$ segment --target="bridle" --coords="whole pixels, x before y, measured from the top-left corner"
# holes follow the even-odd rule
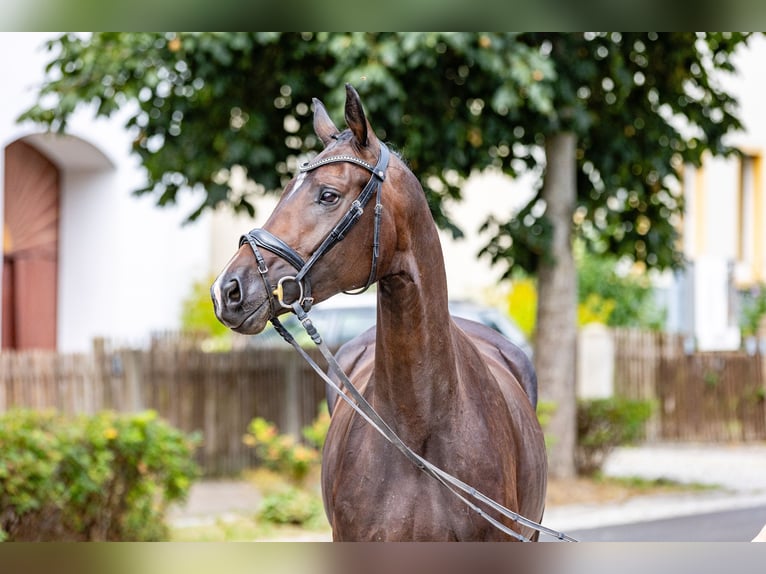
[[[372,196],[376,196],[371,267],[367,283],[353,294],[365,292],[376,278],[380,246],[380,230],[383,207],[381,201],[381,191],[390,156],[390,152],[386,145],[380,142],[380,155],[375,166],[357,157],[349,155],[334,155],[303,164],[299,169],[302,174],[333,163],[351,163],[364,168],[371,174],[367,183],[350,207],[313,253],[307,262],[285,242],[270,232],[262,228],[255,228],[240,238],[239,247],[248,242],[256,258],[259,273],[268,293],[272,319],[276,318],[279,308],[274,308],[271,295],[275,297],[280,308],[295,310],[296,305],[306,312],[312,307],[311,286],[308,274],[317,261],[342,240],[361,217]],[[268,273],[269,269],[259,249],[268,250],[286,261],[297,270],[297,274],[283,276],[273,285],[269,282]],[[286,302],[284,285],[292,282],[297,286],[298,294],[294,300]]]

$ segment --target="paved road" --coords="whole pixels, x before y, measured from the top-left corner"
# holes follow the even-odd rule
[[[741,542],[751,540],[761,529],[766,522],[766,505],[758,507],[692,515],[589,529],[569,531],[568,534],[583,542]],[[544,542],[552,540],[548,537],[543,537]]]
[[[687,483],[716,484],[719,490],[640,497],[617,503],[572,505],[548,509],[545,524],[582,540],[681,541],[744,541],[752,539],[766,523],[766,445],[762,443],[741,445],[673,444],[646,445],[636,448],[619,448],[611,455],[603,470],[610,476],[640,476],[648,479],[667,478]]]

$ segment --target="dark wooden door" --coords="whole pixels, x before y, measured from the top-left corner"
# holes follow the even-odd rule
[[[4,222],[3,245],[3,280],[2,347],[8,349],[56,349],[60,178],[58,168],[34,147],[22,141],[16,141],[5,148]]]

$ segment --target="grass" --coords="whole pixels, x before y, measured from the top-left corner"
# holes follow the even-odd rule
[[[642,477],[634,476],[620,477],[597,475],[593,480],[597,482],[609,483],[640,491],[646,491],[647,494],[656,493],[659,491],[676,492],[680,491],[685,492],[690,491],[695,492],[719,490],[723,487],[717,484],[713,484],[694,482],[681,482],[665,477],[661,477],[654,479],[649,479]]]
[[[315,526],[310,528],[291,525],[278,525],[265,521],[260,520],[254,516],[233,516],[231,517],[219,518],[211,522],[192,526],[176,527],[171,528],[171,541],[178,542],[215,542],[256,541],[305,540],[325,540],[330,538],[329,524],[319,527]]]
[[[599,504],[621,502],[634,497],[685,492],[695,492],[710,491],[720,489],[720,485],[696,483],[684,483],[663,477],[654,479],[649,479],[636,476],[622,477],[606,476],[602,474],[597,474],[592,477],[578,477],[573,479],[561,480],[552,479],[548,481],[547,500],[548,507],[578,504]]]
[[[262,539],[269,534],[268,527],[258,523],[257,519],[242,516],[227,518],[219,518],[209,523],[207,522],[189,526],[172,527],[170,540],[176,542],[210,542],[233,541],[250,541]]]

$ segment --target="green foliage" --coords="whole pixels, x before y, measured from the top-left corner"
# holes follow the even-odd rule
[[[592,475],[600,470],[607,456],[616,446],[633,443],[642,437],[644,425],[652,414],[652,403],[645,401],[634,401],[617,398],[609,399],[583,400],[577,402],[577,445],[575,456],[578,473],[585,475]]]
[[[611,299],[606,299],[596,293],[590,293],[578,305],[577,313],[578,317],[578,325],[582,326],[592,323],[608,324],[617,304],[615,300]]]
[[[137,193],[153,193],[159,205],[171,204],[182,187],[203,191],[203,200],[190,219],[223,202],[253,214],[255,195],[284,186],[301,156],[317,146],[311,123],[311,98],[322,97],[336,119],[342,118],[344,82],[353,82],[363,97],[379,136],[393,139],[403,149],[422,181],[432,181],[430,200],[437,221],[448,227],[452,225],[440,206],[444,197],[459,197],[461,181],[468,172],[502,160],[497,153],[486,153],[507,133],[507,108],[521,101],[542,113],[551,108],[552,90],[541,79],[553,71],[539,51],[517,42],[514,34],[430,33],[99,33],[87,38],[66,34],[48,44],[54,55],[38,102],[21,117],[64,130],[71,113],[82,103],[94,103],[97,115],[110,115],[129,102],[137,106],[125,125],[135,134],[134,150],[147,170],[148,182]],[[255,185],[249,191],[233,190],[229,179],[234,166],[240,166]],[[499,120],[487,125],[482,119],[488,115]],[[431,121],[436,116],[446,119],[438,123]]]
[[[311,525],[322,519],[324,515],[322,504],[318,497],[314,494],[305,490],[294,487],[286,489],[264,497],[259,512],[260,519],[279,524]]]
[[[550,447],[556,439],[548,431],[548,426],[552,417],[555,413],[556,409],[556,403],[548,401],[538,401],[536,412],[538,421],[544,434],[544,440],[546,447]]]
[[[186,333],[194,335],[201,334],[206,338],[205,347],[218,350],[230,350],[231,344],[232,332],[216,318],[210,296],[210,286],[214,281],[215,277],[210,277],[205,280],[195,282],[192,286],[190,294],[182,303],[181,329]]]
[[[740,324],[741,333],[744,337],[756,335],[762,320],[766,313],[766,289],[764,285],[759,285],[742,294],[742,300]]]
[[[578,299],[580,303],[580,324],[586,324],[586,317],[613,327],[630,326],[657,329],[661,328],[664,322],[664,313],[657,307],[650,279],[646,273],[640,273],[633,270],[621,273],[618,270],[620,261],[617,257],[609,254],[601,254],[587,253],[579,244],[575,250],[578,274]]]
[[[582,475],[593,476],[597,475],[610,452],[617,446],[634,443],[642,438],[645,423],[652,414],[653,407],[650,401],[634,401],[618,398],[577,401],[577,444],[575,452],[576,471]],[[546,448],[555,443],[556,437],[550,434],[548,424],[556,409],[556,403],[542,401],[538,403],[537,416],[544,433]]]
[[[68,418],[54,412],[12,410],[0,416],[0,536],[9,540],[162,540],[168,537],[163,518],[168,503],[183,499],[199,472],[193,460],[193,452],[197,439],[183,434],[157,418],[153,410],[131,416],[105,412],[87,417]]]
[[[657,306],[652,285],[647,274],[634,271],[619,272],[619,261],[617,257],[607,254],[599,255],[585,251],[581,243],[577,242],[575,252],[578,287],[578,326],[595,322],[614,327],[631,326],[652,329],[661,329],[664,322],[664,311]],[[536,280],[520,273],[512,280],[512,287],[507,298],[508,312],[529,339],[533,337],[536,323],[537,293]]]
[[[321,453],[331,418],[324,402],[319,407],[318,416],[312,424],[302,429],[302,433],[309,445],[297,443],[292,436],[279,434],[275,425],[259,417],[252,420],[244,439],[245,444],[254,447],[263,467],[278,473],[290,481],[290,487],[280,488],[264,496],[259,513],[260,519],[279,524],[290,524],[311,525],[320,522],[324,516],[322,503],[312,489],[306,488],[306,479],[312,471],[318,468],[321,458]]]
[[[320,452],[322,451],[331,420],[326,401],[322,401],[319,406],[318,410],[318,414],[312,424],[302,429],[302,434],[305,439]]]
[[[191,188],[203,197],[190,219],[224,202],[252,214],[256,195],[282,187],[302,157],[318,145],[311,128],[311,97],[322,97],[336,119],[342,118],[343,84],[350,81],[358,88],[379,137],[396,142],[425,187],[436,222],[459,236],[461,232],[442,207],[445,199],[460,198],[461,184],[470,172],[493,166],[512,176],[531,170],[542,175],[545,163],[541,149],[548,135],[568,130],[576,133],[578,206],[574,218],[578,233],[593,251],[618,253],[658,268],[681,265],[675,220],[683,208],[677,185],[679,168],[685,161],[698,164],[703,152],[727,153],[722,136],[740,127],[734,99],[720,88],[712,75],[733,70],[732,53],[748,36],[735,33],[398,33],[99,33],[86,37],[65,34],[49,43],[52,55],[37,103],[20,117],[62,130],[74,110],[83,103],[92,104],[98,115],[108,116],[132,103],[126,126],[135,135],[134,148],[147,172],[147,183],[137,192],[153,194],[159,205],[172,203],[181,188]],[[551,231],[544,204],[536,197],[509,221],[492,218],[486,225],[494,237],[484,251],[495,261],[533,271],[546,253]],[[231,170],[242,167],[252,184],[245,189],[231,189]]]
[[[530,154],[530,164],[540,169],[535,153],[550,135],[570,131],[577,137],[576,162],[577,207],[572,215],[576,231],[591,251],[625,256],[644,263],[647,268],[674,268],[684,264],[678,246],[678,222],[683,206],[679,176],[683,163],[699,164],[706,149],[715,154],[731,152],[724,143],[725,133],[740,129],[735,99],[720,88],[719,74],[733,71],[732,54],[748,37],[742,34],[648,33],[533,33],[520,35],[518,39],[547,53],[555,72],[544,80],[553,83],[553,113],[541,114],[521,106],[508,115],[514,134],[512,162]],[[486,226],[493,238],[484,250],[493,260],[506,266],[508,276],[516,266],[533,273],[546,253],[551,228],[538,190],[537,196],[515,217],[507,221],[490,219]]]
[[[309,444],[305,445],[298,442],[290,435],[279,434],[275,425],[260,417],[253,419],[248,427],[248,431],[243,440],[245,444],[254,448],[262,465],[267,468],[283,475],[290,479],[294,484],[300,484],[312,470],[319,465],[321,458],[321,450],[323,446],[330,420],[325,402],[319,408],[319,413],[313,424],[303,429],[303,435]]]
[[[261,464],[271,470],[285,475],[297,483],[302,481],[319,460],[319,456],[316,450],[296,442],[292,436],[278,433],[275,425],[260,417],[256,417],[248,426],[248,432],[243,439],[246,445],[254,447]]]

